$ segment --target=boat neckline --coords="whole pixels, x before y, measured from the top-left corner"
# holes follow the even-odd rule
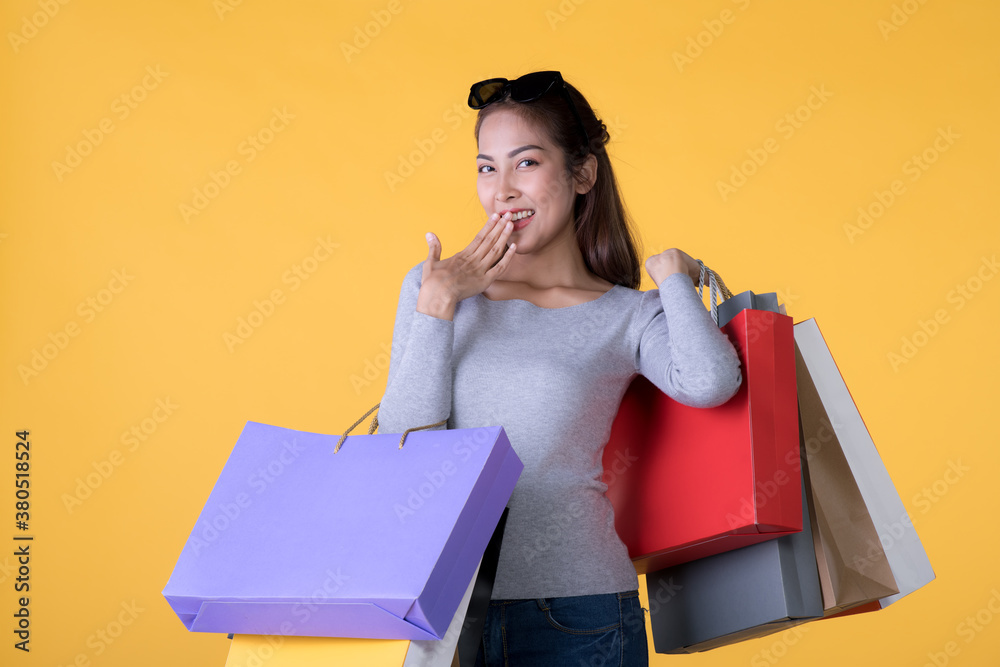
[[[485,296],[481,291],[477,296],[489,303],[498,303],[517,302],[525,304],[539,310],[555,311],[576,308],[597,302],[603,299],[617,288],[623,287],[618,284],[613,284],[612,287],[596,298],[570,305],[551,308],[540,306],[528,300],[516,298],[495,300]]]

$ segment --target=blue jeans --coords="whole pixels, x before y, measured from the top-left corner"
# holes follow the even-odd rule
[[[648,663],[644,613],[641,607],[637,590],[619,593],[555,598],[491,601],[486,618],[482,642],[476,667],[529,667],[533,665],[552,667],[645,667]]]

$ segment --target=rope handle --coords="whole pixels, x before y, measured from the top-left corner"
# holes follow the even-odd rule
[[[367,418],[371,413],[376,411],[380,407],[380,402],[370,409],[349,427],[340,438],[334,450],[334,454],[338,453],[342,445],[351,431]],[[411,428],[404,431],[401,437],[398,449],[402,449],[404,443],[407,436],[410,432],[435,427],[447,424],[447,417],[446,419],[433,424]],[[378,418],[377,414],[372,420],[368,430],[368,435],[372,435],[378,427]]]
[[[718,326],[718,303],[722,300],[732,298],[732,293],[718,274],[708,268],[700,259],[696,260],[700,268],[698,291],[699,298],[703,298],[703,292],[706,276],[708,277],[709,289],[709,300],[711,315],[714,321]]]

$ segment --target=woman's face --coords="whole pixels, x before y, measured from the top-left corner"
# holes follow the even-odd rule
[[[518,255],[536,252],[567,235],[575,241],[572,219],[575,197],[579,188],[567,172],[562,152],[543,131],[510,110],[502,110],[487,116],[480,126],[477,162],[477,190],[482,205],[487,215],[509,211],[520,212],[526,217],[513,220],[513,230],[508,243],[516,243]]]

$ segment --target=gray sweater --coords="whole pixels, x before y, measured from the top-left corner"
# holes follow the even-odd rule
[[[690,406],[709,407],[721,404],[735,394],[741,382],[740,362],[728,338],[715,326],[687,276],[675,273],[662,281],[659,289],[644,292],[617,285],[595,300],[562,308],[542,308],[523,300],[490,301],[482,293],[458,302],[453,320],[444,320],[415,311],[423,264],[416,265],[405,275],[398,303],[388,377],[378,416],[380,433],[395,433],[448,418],[447,429],[501,425],[525,467],[510,500],[493,599],[516,599],[588,595],[637,589],[638,579],[625,547],[615,532],[613,510],[604,493],[602,452],[623,394],[634,377],[640,373],[671,397]]]

